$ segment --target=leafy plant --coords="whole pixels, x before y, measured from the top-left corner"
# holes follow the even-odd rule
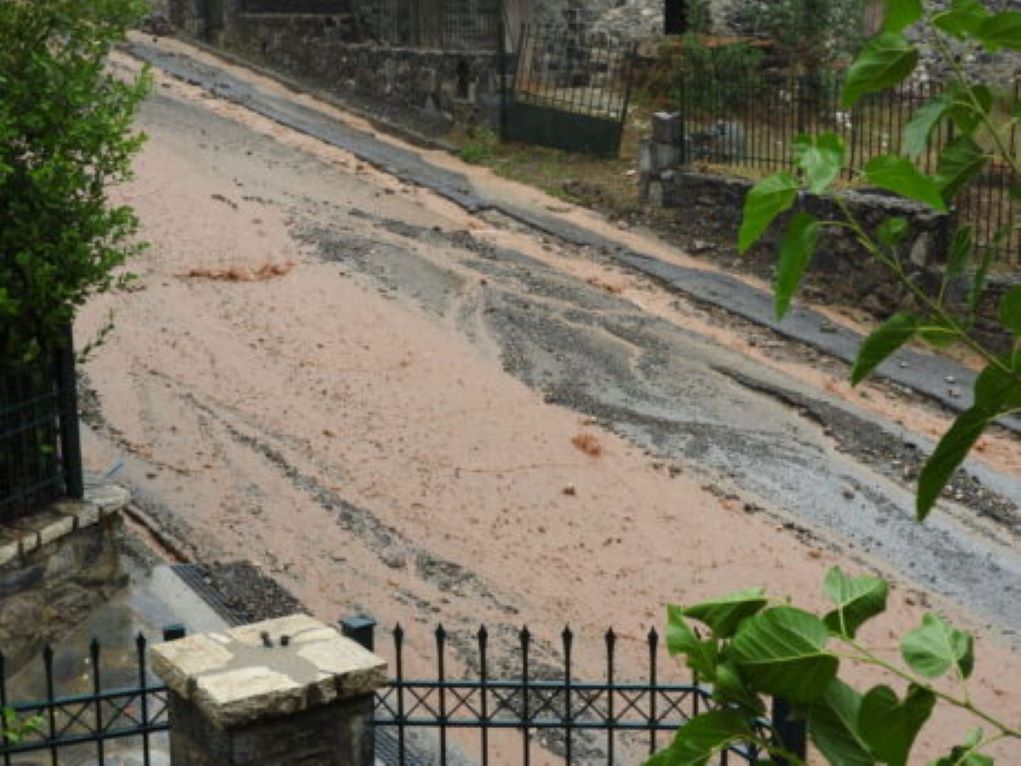
[[[677,96],[687,109],[698,111],[707,111],[714,115],[732,112],[747,99],[750,83],[754,81],[753,75],[759,70],[762,60],[762,52],[744,42],[708,45],[695,34],[684,37],[681,58],[674,87]]]
[[[482,164],[493,157],[500,144],[499,136],[493,131],[487,128],[477,128],[470,139],[461,148],[459,154],[463,161],[473,164]]]
[[[713,24],[712,10],[709,0],[687,0],[684,5],[685,30],[690,34],[708,34],[712,32]]]
[[[849,57],[861,44],[866,0],[735,0],[730,9],[730,22],[736,28],[771,39],[794,66],[809,72],[828,62]]]
[[[836,566],[825,576],[824,591],[833,607],[826,613],[816,614],[767,597],[761,589],[746,590],[700,604],[668,607],[667,645],[671,655],[684,657],[687,665],[712,685],[716,708],[693,718],[678,730],[672,743],[648,762],[650,766],[703,766],[723,750],[738,747],[752,748],[786,760],[790,766],[802,766],[805,761],[784,742],[781,734],[762,723],[766,695],[782,698],[791,706],[790,718],[804,721],[811,742],[833,766],[906,766],[912,747],[937,703],[949,704],[974,716],[981,727],[972,729],[955,749],[929,766],[991,766],[993,760],[983,751],[1001,739],[1021,740],[1021,731],[973,705],[966,686],[974,665],[973,638],[932,612],[900,639],[900,663],[886,660],[865,646],[855,635],[862,625],[886,611],[888,585],[883,579],[871,576],[851,577]],[[860,692],[840,677],[847,664],[877,668],[905,687],[900,692],[883,683]],[[692,623],[699,622],[709,635],[704,638]]]
[[[43,717],[38,715],[25,718],[19,716],[14,708],[7,706],[0,709],[0,740],[5,740],[9,744],[19,744],[28,736],[39,731],[43,723]]]
[[[32,359],[44,345],[60,342],[61,329],[90,295],[123,283],[127,278],[114,272],[139,246],[128,243],[138,224],[131,208],[108,204],[107,187],[130,177],[130,160],[144,139],[132,130],[133,116],[149,85],[146,75],[125,83],[107,67],[107,54],[148,7],[144,0],[15,0],[0,3],[0,222],[0,355],[10,361]]]
[[[910,278],[898,246],[908,232],[907,220],[891,217],[873,231],[867,231],[832,185],[844,164],[845,149],[839,135],[826,134],[816,137],[802,136],[797,139],[795,157],[799,174],[779,173],[760,181],[747,195],[737,246],[742,253],[756,243],[779,215],[793,208],[802,190],[829,197],[840,214],[834,220],[821,220],[802,210],[791,218],[781,242],[775,289],[776,312],[779,319],[786,313],[812,257],[820,232],[835,226],[851,231],[866,253],[883,264],[914,300],[913,310],[893,315],[864,341],[852,371],[852,383],[860,383],[901,346],[917,337],[939,348],[960,341],[984,359],[985,366],[974,385],[974,405],[958,417],[920,473],[916,506],[918,519],[924,519],[983,431],[999,417],[1021,412],[1021,285],[1007,292],[1000,307],[1000,323],[1013,342],[1007,353],[998,353],[972,336],[976,310],[997,243],[1020,223],[1008,220],[988,246],[977,246],[971,227],[961,227],[955,234],[940,286],[929,293]],[[904,129],[904,156],[884,155],[869,160],[862,174],[866,183],[946,212],[963,187],[995,160],[1010,168],[1021,179],[1021,163],[1004,136],[1021,117],[1021,106],[1015,101],[1000,119],[989,86],[971,82],[953,54],[947,36],[963,39],[993,52],[1003,48],[1021,51],[1021,11],[988,12],[978,0],[955,0],[946,11],[926,14],[920,0],[888,0],[885,29],[866,45],[847,73],[842,101],[849,107],[866,95],[896,86],[913,73],[919,54],[904,29],[923,20],[937,50],[944,54],[955,75],[947,90],[918,109]],[[935,174],[925,174],[914,162],[941,119],[953,122],[956,137],[943,147]],[[969,300],[962,312],[947,301],[948,285],[971,269],[973,274]],[[1014,199],[1021,199],[1021,183],[1009,190]]]
[[[931,612],[900,640],[901,663],[888,662],[857,639],[857,629],[886,609],[887,582],[875,577],[852,577],[833,567],[823,587],[834,608],[822,616],[767,598],[762,590],[748,590],[706,603],[668,609],[668,648],[712,684],[718,708],[696,717],[679,729],[671,745],[650,759],[655,766],[705,766],[714,755],[734,746],[751,746],[793,766],[805,764],[777,731],[762,730],[765,694],[786,700],[819,751],[832,766],[906,766],[916,739],[938,703],[973,715],[979,725],[962,738],[962,743],[928,766],[993,766],[988,746],[1002,739],[1021,740],[1021,731],[974,705],[966,686],[974,664],[974,639]],[[852,382],[860,383],[901,346],[917,337],[937,347],[962,341],[986,361],[974,387],[974,405],[959,416],[927,462],[919,478],[916,507],[919,520],[925,520],[947,482],[987,426],[1002,415],[1021,412],[1021,285],[1007,292],[1000,306],[1000,323],[1014,341],[1008,353],[997,354],[969,334],[994,251],[992,246],[978,247],[970,226],[955,232],[940,286],[928,293],[909,277],[898,248],[908,233],[908,220],[893,216],[868,232],[833,185],[844,164],[845,147],[839,135],[799,136],[795,147],[796,173],[779,173],[762,180],[747,194],[737,246],[744,253],[807,192],[828,197],[840,215],[825,221],[803,210],[794,210],[781,239],[775,290],[776,316],[785,315],[812,258],[820,233],[831,226],[852,231],[868,256],[882,262],[914,299],[915,309],[891,317],[864,341],[852,371]],[[952,0],[945,9],[927,12],[920,0],[887,0],[884,30],[865,46],[847,73],[842,100],[848,108],[864,96],[896,86],[913,73],[920,53],[904,31],[919,22],[954,74],[946,91],[918,109],[904,131],[902,156],[876,156],[864,167],[865,182],[944,212],[964,185],[993,161],[1002,162],[1019,178],[1019,161],[1004,136],[1021,118],[1021,106],[1015,103],[998,119],[991,88],[970,81],[954,54],[953,39],[994,52],[1003,48],[1021,51],[1021,11],[990,12],[979,0]],[[912,161],[924,150],[936,125],[945,119],[953,122],[957,136],[944,147],[935,174],[924,173]],[[905,686],[900,692],[883,683],[861,692],[840,677],[846,664],[877,667]],[[946,299],[948,284],[971,269],[973,273],[969,302],[963,312],[952,310]],[[999,240],[1020,224],[1011,220],[996,233]],[[710,632],[704,639],[689,622],[700,621]],[[1021,183],[1014,183],[1011,196],[1021,200]]]

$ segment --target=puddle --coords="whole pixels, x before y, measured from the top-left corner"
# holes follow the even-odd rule
[[[84,623],[53,647],[53,694],[59,698],[92,694],[94,681],[90,647],[94,638],[100,645],[99,663],[101,683],[103,691],[140,686],[142,682],[139,663],[139,634],[149,644],[160,643],[166,626],[185,625],[189,634],[222,629],[226,623],[187,587],[170,567],[161,565],[147,572],[124,562],[131,575],[130,585],[109,601],[95,609]],[[148,763],[152,766],[165,766],[170,763],[168,738],[164,732],[149,735],[149,759],[144,758],[142,736],[126,737],[105,742],[103,766],[133,766]],[[56,761],[49,750],[11,756],[10,766],[77,766],[100,764],[95,742],[58,748]],[[46,677],[42,656],[30,661],[6,680],[6,699],[12,702],[45,700],[47,696]],[[56,730],[68,736],[87,732],[95,723],[94,705],[66,705],[56,713]],[[102,711],[104,727],[120,728],[137,724],[142,718],[141,702],[136,699],[121,710],[115,700],[104,701]],[[163,708],[163,702],[149,696],[149,720]],[[147,670],[145,685],[160,685],[160,680]],[[48,719],[43,726],[44,736],[50,732]]]

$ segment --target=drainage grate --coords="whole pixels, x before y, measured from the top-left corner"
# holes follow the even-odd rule
[[[239,626],[249,622],[243,614],[229,605],[218,590],[212,586],[204,569],[201,565],[193,564],[178,564],[172,566],[172,570],[212,609],[231,626]]]

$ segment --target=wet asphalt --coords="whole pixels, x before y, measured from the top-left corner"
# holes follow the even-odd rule
[[[924,453],[933,445],[892,423],[886,423],[724,349],[676,324],[648,315],[629,302],[562,273],[523,254],[356,211],[348,213],[371,218],[381,237],[358,244],[348,233],[316,221],[298,225],[294,233],[315,248],[323,259],[338,262],[429,312],[456,319],[455,325],[470,336],[481,328],[498,343],[504,369],[544,395],[546,400],[588,415],[662,460],[696,465],[721,492],[739,494],[748,513],[768,512],[795,532],[895,572],[907,582],[946,597],[981,616],[1017,644],[1021,623],[1021,559],[1017,547],[1021,478],[993,473],[976,463],[968,463],[968,480],[996,499],[1001,512],[989,523],[975,509],[949,502],[924,525],[914,522],[912,487],[882,468],[883,454],[867,456],[853,445],[885,443]],[[148,45],[134,45],[132,52],[171,74],[286,125],[344,149],[395,176],[426,187],[472,212],[496,209],[531,227],[568,243],[594,245],[620,262],[685,292],[696,282],[699,295],[753,321],[772,311],[763,298],[728,285],[729,277],[673,267],[592,237],[542,211],[524,211],[479,197],[465,177],[429,165],[413,152],[400,150],[216,69]],[[948,397],[944,378],[952,375],[965,390],[970,377],[956,365],[913,353],[888,363],[886,373],[958,410],[967,401]],[[800,332],[773,328],[846,359],[856,345],[853,336],[821,329],[826,321],[810,312],[799,312]],[[412,244],[433,238],[448,261],[426,260]],[[734,541],[734,556],[756,540]]]

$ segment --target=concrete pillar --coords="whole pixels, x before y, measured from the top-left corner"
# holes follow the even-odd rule
[[[374,691],[387,683],[386,662],[339,633],[337,629],[305,615],[296,615],[215,633],[202,634],[155,646],[152,651],[152,668],[168,685],[172,766],[295,766],[312,763],[323,766],[373,766],[374,760],[372,721]]]

